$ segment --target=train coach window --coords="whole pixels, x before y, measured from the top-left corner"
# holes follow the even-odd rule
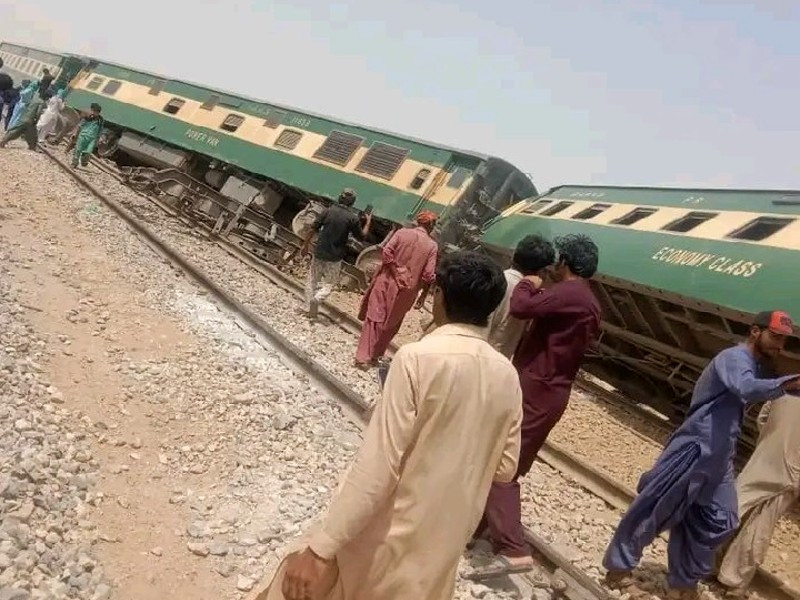
[[[612,224],[628,226],[633,224],[655,213],[657,209],[647,208],[637,208],[621,217],[612,221]]]
[[[579,212],[572,217],[572,219],[583,220],[588,220],[593,218],[597,216],[612,206],[608,204],[603,204],[597,203]]]
[[[148,94],[151,95],[157,96],[164,90],[165,84],[165,80],[159,79],[155,79],[152,84],[149,90]]]
[[[185,105],[185,101],[181,99],[172,97],[168,102],[163,109],[162,111],[172,115],[177,114],[180,109]]]
[[[240,115],[234,114],[229,114],[225,119],[220,126],[220,128],[226,131],[231,132],[235,132],[244,122],[244,117]]]
[[[422,187],[427,180],[431,173],[430,169],[422,168],[417,173],[414,178],[411,182],[409,186],[411,189],[418,190]]]
[[[277,128],[279,125],[283,124],[287,115],[285,111],[276,110],[272,110],[264,122],[264,126],[273,129]]]
[[[471,172],[462,167],[456,167],[452,172],[448,181],[446,185],[451,188],[458,189],[462,186],[469,176]]]
[[[552,216],[557,214],[565,210],[574,204],[574,202],[568,201],[561,201],[547,209],[540,214],[543,216]]]
[[[120,89],[121,85],[121,81],[115,80],[109,80],[106,84],[102,90],[102,93],[107,95],[112,96]]]
[[[552,204],[552,200],[546,199],[541,199],[530,203],[520,212],[523,214],[533,214],[538,212],[543,209],[543,208]]]
[[[661,229],[665,231],[680,233],[685,233],[708,221],[718,215],[715,213],[694,211],[668,224]]]
[[[98,90],[104,81],[104,79],[100,77],[93,77],[86,86],[88,90],[94,91]]]
[[[735,239],[755,241],[764,240],[796,220],[792,218],[768,217],[761,217],[752,221],[743,227],[726,236]]]
[[[341,131],[333,130],[312,157],[339,165],[344,166],[349,162],[353,155],[363,143],[365,138]]]
[[[286,129],[280,133],[274,144],[277,147],[283,148],[287,150],[293,150],[298,144],[302,136],[301,132],[289,129]]]
[[[206,110],[213,110],[217,105],[220,101],[220,97],[217,95],[211,95],[207,100],[200,105],[200,108]]]
[[[409,152],[408,149],[379,142],[374,142],[356,167],[356,171],[365,173],[388,180],[392,179],[406,158]]]

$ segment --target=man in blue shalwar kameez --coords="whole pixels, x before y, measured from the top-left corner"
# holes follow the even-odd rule
[[[712,573],[715,551],[738,527],[737,502],[733,462],[745,408],[750,404],[777,399],[786,393],[800,393],[800,374],[774,378],[760,378],[763,363],[779,354],[793,329],[792,321],[785,312],[770,311],[757,314],[746,343],[722,351],[710,362],[697,381],[686,420],[672,435],[653,468],[642,476],[637,489],[638,495],[623,517],[607,549],[603,563],[608,572],[605,582],[614,587],[625,587],[631,583],[630,573],[640,560],[644,549],[663,531],[669,531],[668,556],[668,584],[680,594],[696,594],[697,583]]]

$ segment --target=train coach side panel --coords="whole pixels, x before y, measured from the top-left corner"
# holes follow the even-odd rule
[[[399,223],[425,207],[442,214],[470,189],[476,169],[485,158],[416,140],[337,122],[326,118],[285,109],[178,81],[163,79],[118,66],[101,63],[92,66],[74,80],[67,104],[83,108],[93,101],[102,103],[107,121],[173,145],[194,151],[323,197],[336,198],[343,187],[353,187],[359,194],[358,208],[373,204],[377,216]],[[166,111],[167,106],[174,102],[174,110]]]
[[[344,186],[355,189],[359,198],[358,206],[362,208],[368,204],[374,205],[376,216],[395,221],[402,221],[419,204],[420,199],[415,195],[398,191],[353,175],[315,164],[308,164],[291,156],[245,142],[210,129],[193,126],[160,114],[79,90],[74,90],[69,93],[68,105],[77,109],[86,109],[91,102],[98,102],[103,108],[103,116],[107,121],[179,147],[199,153],[302,189],[312,194],[335,198]]]
[[[600,249],[599,273],[647,286],[659,292],[692,298],[742,312],[753,313],[769,308],[781,308],[795,314],[800,314],[800,291],[795,284],[800,252],[754,244],[721,241],[591,224],[574,221],[513,215],[496,220],[484,233],[483,243],[492,250],[509,255],[520,239],[529,234],[539,234],[549,239],[572,233],[584,233],[592,237]]]

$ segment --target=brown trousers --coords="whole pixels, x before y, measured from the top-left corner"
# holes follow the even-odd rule
[[[489,495],[483,518],[477,530],[478,536],[488,528],[494,552],[503,556],[518,557],[529,555],[530,551],[524,540],[521,518],[521,506],[519,478],[524,476],[530,471],[539,451],[544,444],[551,430],[561,418],[568,404],[571,386],[554,388],[543,384],[539,381],[530,379],[522,375],[520,381],[523,394],[523,419],[521,429],[521,446],[518,468],[514,481],[507,483],[493,483]]]

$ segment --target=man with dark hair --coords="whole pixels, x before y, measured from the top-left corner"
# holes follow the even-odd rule
[[[476,581],[532,570],[534,563],[523,537],[519,478],[528,473],[549,433],[561,418],[567,406],[572,386],[586,351],[599,332],[601,309],[591,290],[588,279],[594,275],[598,264],[598,247],[585,235],[570,235],[556,239],[554,244],[559,256],[552,274],[557,283],[547,289],[542,288],[542,278],[535,274],[526,275],[512,293],[509,312],[512,317],[532,322],[518,344],[513,361],[518,371],[523,394],[523,409],[522,438],[518,470],[512,482],[492,484],[483,520],[476,532],[476,537],[488,532],[496,556],[490,563],[473,571],[468,577]],[[548,256],[540,241],[535,245],[542,250],[530,254]]]
[[[382,249],[382,263],[363,298],[358,317],[363,321],[362,330],[356,352],[355,363],[358,368],[365,370],[374,365],[382,357],[400,328],[407,313],[416,304],[421,307],[434,280],[438,250],[438,245],[431,235],[438,219],[435,212],[424,210],[416,216],[416,227],[402,228],[395,232]]]
[[[712,573],[715,552],[738,527],[737,502],[733,463],[745,408],[750,404],[777,399],[785,394],[800,392],[800,374],[774,378],[760,378],[764,364],[781,353],[787,336],[793,333],[792,320],[783,311],[767,311],[756,316],[746,343],[723,350],[713,358],[701,374],[695,386],[688,414],[682,425],[673,433],[652,469],[641,476],[637,489],[639,493],[624,515],[607,549],[603,563],[608,572],[606,580],[609,585],[626,588],[633,583],[630,573],[640,560],[644,549],[663,531],[669,531],[668,553],[668,584],[678,597],[698,598],[697,583]]]
[[[43,70],[43,75],[40,81],[39,88],[39,93],[40,97],[44,100],[44,96],[50,89],[50,87],[54,79],[53,75],[50,73],[49,69],[45,68]]]
[[[91,103],[89,111],[80,111],[82,118],[77,135],[73,139],[66,149],[66,153],[74,148],[74,152],[72,162],[72,167],[75,168],[79,165],[85,166],[88,162],[91,155],[94,151],[98,142],[104,126],[104,121],[101,115],[102,107],[96,103]]]
[[[349,234],[359,239],[364,239],[369,233],[372,217],[371,213],[366,214],[364,225],[361,224],[359,216],[352,208],[356,200],[356,194],[354,190],[347,188],[340,194],[338,204],[333,204],[322,212],[309,229],[301,249],[301,255],[308,255],[312,238],[318,234],[306,284],[306,306],[308,314],[312,319],[316,318],[319,304],[331,294],[340,274],[341,263],[345,256]]]
[[[512,261],[512,267],[506,270],[504,274],[507,284],[505,296],[498,307],[490,318],[488,340],[493,347],[511,360],[523,333],[527,321],[518,319],[510,314],[510,305],[511,297],[516,287],[524,277],[533,275],[540,276],[543,270],[553,264],[555,259],[555,252],[551,243],[539,235],[528,235],[518,243]]]
[[[488,318],[504,295],[506,285],[501,269],[484,255],[462,251],[444,256],[437,270],[432,309],[439,327],[420,341],[404,345],[394,356],[383,392],[359,450],[320,527],[300,544],[301,552],[290,555],[279,568],[271,586],[257,597],[267,600],[352,599],[387,600],[452,598],[458,563],[464,547],[481,516],[481,506],[493,481],[510,481],[516,470],[522,407],[518,377],[511,363],[484,340]]]

